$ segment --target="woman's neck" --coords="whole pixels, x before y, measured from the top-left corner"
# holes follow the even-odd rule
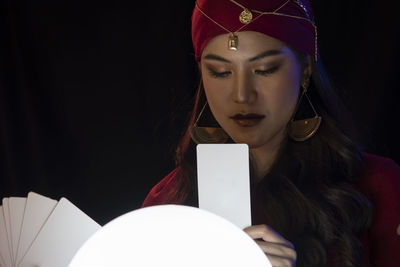
[[[250,150],[250,157],[252,165],[252,177],[255,182],[259,181],[265,177],[269,172],[274,163],[279,151],[282,144],[285,139],[285,133],[281,133],[276,136],[266,144],[263,146],[251,149]]]

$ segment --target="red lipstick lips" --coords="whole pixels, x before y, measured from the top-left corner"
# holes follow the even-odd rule
[[[241,127],[251,127],[255,126],[261,122],[261,120],[265,118],[265,115],[257,114],[253,113],[250,113],[246,114],[234,114],[236,115],[229,117],[234,120],[235,123]]]

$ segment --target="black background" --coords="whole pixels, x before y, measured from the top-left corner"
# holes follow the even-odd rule
[[[65,196],[99,223],[103,224],[124,213],[139,207],[150,188],[174,168],[174,149],[181,135],[191,107],[197,76],[190,36],[190,19],[194,1],[114,1],[107,6],[101,6],[96,1],[56,1],[22,1],[2,0],[1,4],[0,31],[0,198],[11,196],[25,196],[30,190],[56,199]],[[313,5],[319,30],[320,53],[326,68],[357,123],[367,151],[389,157],[400,163],[398,118],[399,112],[399,31],[395,2],[332,0],[315,1]]]

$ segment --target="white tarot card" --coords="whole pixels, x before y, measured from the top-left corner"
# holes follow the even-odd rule
[[[3,206],[3,212],[6,230],[7,236],[8,244],[10,255],[10,259],[13,265],[14,263],[13,258],[12,241],[11,231],[10,224],[9,202],[9,198],[3,198],[2,202]]]
[[[1,260],[3,261],[2,264],[7,267],[8,267],[12,266],[11,255],[12,255],[10,249],[9,245],[7,232],[4,214],[3,210],[3,206],[0,206],[0,252]]]
[[[0,267],[7,267],[4,262],[0,253]]]
[[[23,257],[18,267],[30,267],[34,266],[47,267],[67,267],[75,254],[87,239],[98,230],[101,226],[65,198],[61,198],[42,228],[27,252]]]
[[[27,198],[25,211],[24,215],[24,219],[22,224],[20,238],[17,251],[16,258],[16,263],[20,262],[22,258],[26,253],[41,229],[52,212],[57,204],[57,201],[43,196],[33,192],[30,192]]]
[[[207,210],[227,219],[239,227],[244,228],[251,225],[251,216],[249,162],[249,157],[248,146],[245,144],[199,144],[197,147],[197,162],[198,186],[199,208]]]
[[[12,257],[12,261],[15,263],[16,256],[19,239],[21,231],[26,202],[26,198],[16,197],[10,197],[9,200],[9,204],[10,224],[11,236],[12,240],[11,242],[13,254]]]
[[[1,253],[0,256],[0,267],[7,267],[5,264],[3,259],[2,258]]]

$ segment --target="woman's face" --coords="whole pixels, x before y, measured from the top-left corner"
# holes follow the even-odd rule
[[[286,125],[291,118],[295,108],[299,94],[301,80],[304,72],[301,64],[293,51],[280,41],[261,33],[248,31],[237,33],[239,41],[238,51],[228,50],[228,34],[218,36],[211,40],[203,50],[200,65],[205,92],[212,113],[221,126],[236,143],[247,143],[251,149],[275,144],[279,145],[286,134]]]

